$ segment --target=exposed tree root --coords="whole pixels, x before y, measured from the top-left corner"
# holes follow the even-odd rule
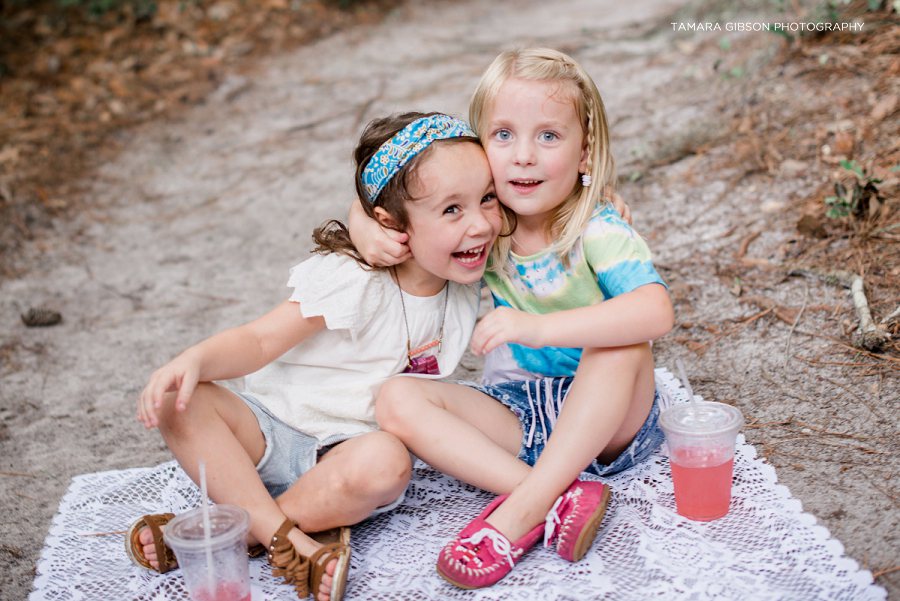
[[[860,336],[857,345],[861,348],[871,351],[878,351],[887,345],[890,341],[890,335],[876,324],[872,318],[868,303],[864,291],[864,281],[861,276],[842,270],[828,271],[820,268],[804,266],[792,266],[787,269],[787,275],[797,275],[816,278],[828,284],[845,286],[850,289],[853,303],[858,315]]]

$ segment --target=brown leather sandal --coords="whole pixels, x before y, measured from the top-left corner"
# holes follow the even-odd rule
[[[326,567],[332,559],[337,559],[337,563],[332,577],[333,579],[330,596],[330,601],[341,601],[346,588],[347,579],[349,571],[351,551],[349,544],[350,534],[350,529],[345,527],[340,529],[337,542],[328,543],[313,554],[309,559],[311,567],[310,580],[310,587],[312,591],[318,591],[323,577],[326,573]]]
[[[307,597],[309,593],[309,560],[297,551],[287,536],[288,532],[297,526],[293,520],[286,519],[275,533],[268,548],[268,561],[273,568],[272,572],[273,576],[282,577],[286,582],[294,587],[298,597],[302,599]]]
[[[171,513],[164,514],[154,514],[146,515],[134,522],[125,533],[125,545],[126,553],[133,563],[147,570],[155,570],[162,574],[177,567],[177,560],[172,550],[164,542],[161,527],[176,517]],[[146,526],[151,530],[159,564],[159,568],[154,568],[143,554],[143,546],[139,540],[139,535]]]
[[[248,556],[251,558],[255,558],[260,556],[266,553],[267,551],[266,547],[263,544],[260,543],[248,548]]]
[[[269,563],[276,568],[272,572],[274,576],[280,576],[289,584],[293,585],[299,597],[304,598],[312,592],[313,596],[317,596],[327,564],[335,558],[338,562],[334,572],[330,596],[331,601],[341,601],[345,591],[350,562],[350,527],[342,527],[319,533],[310,533],[310,537],[325,544],[308,559],[298,552],[287,537],[288,532],[298,525],[290,519],[286,519],[274,536],[268,550]]]
[[[147,570],[153,570],[163,573],[178,567],[177,559],[171,548],[165,544],[161,528],[176,517],[171,513],[164,514],[152,514],[144,516],[133,523],[126,532],[125,539],[126,553],[133,563]],[[143,554],[143,546],[139,540],[140,534],[145,527],[150,529],[153,534],[153,542],[156,548],[157,558],[163,558],[160,564],[160,569],[154,568]],[[257,557],[267,552],[264,545],[258,544],[248,549],[248,557]]]

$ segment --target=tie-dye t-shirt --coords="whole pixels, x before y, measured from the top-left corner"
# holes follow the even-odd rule
[[[542,314],[593,305],[651,283],[664,284],[652,264],[650,251],[645,241],[609,206],[603,206],[593,215],[580,240],[569,253],[569,269],[565,268],[555,253],[543,252],[525,258],[511,254],[502,275],[487,270],[485,277],[493,295],[495,307],[505,306],[535,314]],[[501,345],[487,356],[483,379],[485,384],[552,376],[574,376],[581,356],[581,348],[546,347],[535,349],[512,343]]]

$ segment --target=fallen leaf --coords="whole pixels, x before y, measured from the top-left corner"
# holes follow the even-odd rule
[[[806,170],[808,166],[806,162],[801,161],[792,159],[786,159],[781,163],[780,170],[787,173],[797,173]]]
[[[835,133],[834,153],[845,157],[849,157],[852,155],[854,148],[854,139],[853,134],[849,131],[843,130]]]
[[[70,39],[62,39],[55,42],[53,45],[54,52],[64,58],[70,57],[75,53],[76,45],[74,41]]]
[[[745,267],[753,267],[766,269],[774,267],[772,263],[766,259],[758,258],[748,258],[744,257],[739,260],[740,264]]]
[[[111,77],[108,81],[108,85],[115,95],[121,98],[126,98],[132,95],[128,85],[120,78],[116,77]]]
[[[891,64],[886,71],[885,74],[889,76],[894,76],[900,74],[900,58],[896,58]]]
[[[680,280],[669,283],[669,292],[672,296],[673,300],[677,303],[685,302],[689,300],[691,289],[690,285]]]
[[[18,161],[20,152],[18,148],[11,146],[7,145],[0,149],[0,164],[4,163],[9,161],[14,163]]]
[[[879,122],[892,113],[895,109],[900,98],[897,94],[892,94],[887,96],[878,102],[874,107],[871,113],[871,116],[874,121]]]
[[[207,9],[207,15],[215,21],[226,21],[234,13],[236,9],[235,5],[229,2],[217,2]]]
[[[799,313],[799,309],[779,305],[774,301],[766,297],[756,295],[752,295],[743,298],[740,302],[743,304],[753,303],[762,311],[771,310],[777,318],[789,325],[793,325]]]
[[[821,220],[818,216],[810,214],[806,214],[801,217],[796,226],[799,233],[810,238],[826,238],[827,234]]]
[[[837,132],[842,131],[851,130],[855,128],[855,123],[850,119],[846,119],[827,123],[824,126],[826,132]]]
[[[675,44],[679,51],[686,55],[690,56],[695,52],[697,48],[697,44],[690,42],[686,40],[676,40]]]

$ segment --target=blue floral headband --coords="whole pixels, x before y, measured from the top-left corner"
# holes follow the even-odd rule
[[[362,173],[362,183],[368,200],[373,203],[385,186],[409,161],[436,140],[460,137],[477,137],[474,131],[464,122],[443,114],[436,114],[413,121],[381,146],[368,162]]]

